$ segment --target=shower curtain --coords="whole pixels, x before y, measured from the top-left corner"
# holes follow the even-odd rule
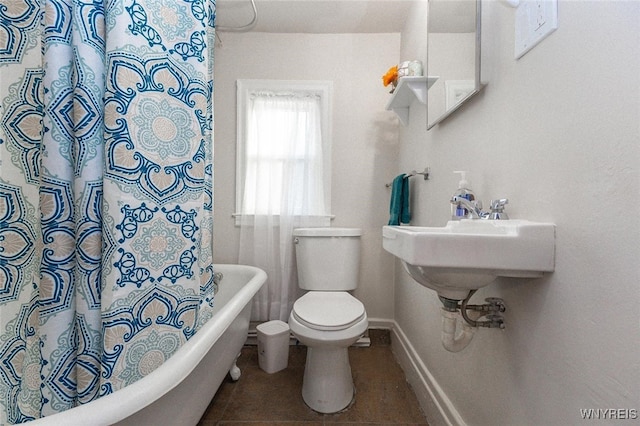
[[[213,55],[215,4],[213,0],[3,0],[0,9],[0,402],[0,424],[20,423],[71,408],[122,388],[154,370],[188,340],[211,315],[214,291],[212,260],[212,129]]]

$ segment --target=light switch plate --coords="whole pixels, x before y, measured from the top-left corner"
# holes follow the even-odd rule
[[[515,25],[515,59],[520,58],[551,33],[558,28],[558,7],[557,0],[521,0],[516,10]]]

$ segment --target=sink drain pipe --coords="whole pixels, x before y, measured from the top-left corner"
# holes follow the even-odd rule
[[[459,306],[459,300],[448,299],[440,296],[443,306],[441,309],[442,323],[442,330],[441,339],[443,347],[450,352],[458,352],[467,347],[473,338],[477,327],[499,328],[504,329],[504,324],[500,313],[505,311],[504,304],[501,299],[495,298],[491,298],[485,299],[489,304],[479,305],[468,305],[469,300],[476,290],[471,290],[467,296]],[[488,317],[486,321],[477,321],[484,316]]]
[[[442,330],[441,339],[443,347],[450,352],[459,352],[468,346],[472,339],[475,333],[475,328],[462,320],[459,311],[451,311],[441,307],[442,323]]]

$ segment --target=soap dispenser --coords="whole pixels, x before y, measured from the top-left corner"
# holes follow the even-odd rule
[[[470,202],[474,202],[475,198],[475,194],[469,187],[469,183],[466,178],[466,171],[454,171],[453,174],[460,174],[460,179],[457,190],[453,195],[453,197],[461,197],[466,199],[470,201]],[[471,213],[464,207],[452,204],[452,220],[459,220],[467,218],[472,218]]]

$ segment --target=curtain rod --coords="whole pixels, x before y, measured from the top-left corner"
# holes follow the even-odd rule
[[[258,15],[255,0],[250,0],[251,5],[254,13],[253,19],[247,24],[242,26],[237,27],[215,26],[216,30],[224,32],[246,32],[250,30],[254,27],[257,22]]]

